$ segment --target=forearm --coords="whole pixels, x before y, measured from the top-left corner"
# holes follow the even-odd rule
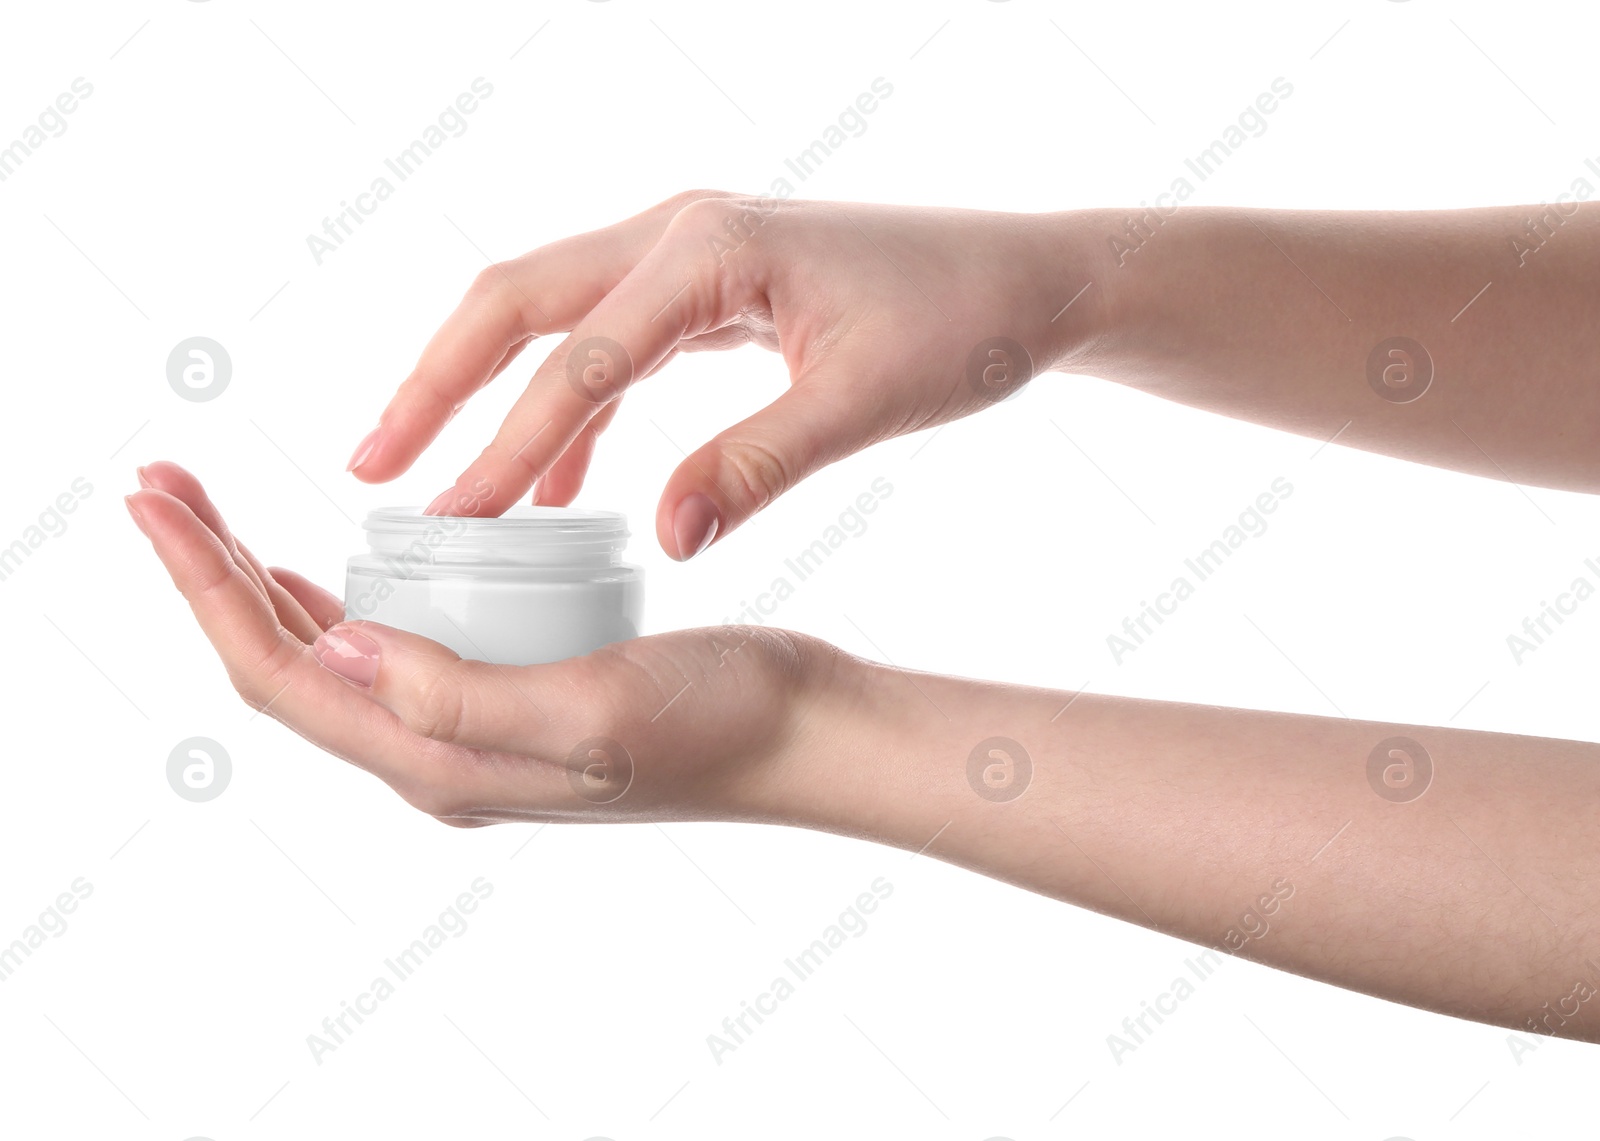
[[[1065,339],[1063,367],[1112,379],[1176,401],[1324,440],[1496,478],[1585,491],[1600,490],[1600,327],[1600,204],[1567,202],[1560,207],[1505,207],[1425,212],[1283,211],[1182,207],[1163,217],[1155,212],[1094,210],[1056,216],[1059,291],[1093,280],[1078,311],[1062,315],[1052,336]],[[1391,338],[1405,338],[1425,350],[1426,361],[1408,345],[1376,351]],[[1431,383],[1416,395],[1431,361]]]
[[[905,672],[841,657],[848,683],[833,686],[802,729],[804,762],[792,768],[779,798],[790,821],[916,850],[1093,910],[1327,982],[1436,1011],[1508,1026],[1599,1041],[1600,988],[1600,925],[1590,908],[1600,880],[1600,747],[1572,742],[1064,693]],[[1381,770],[1406,758],[1385,752],[1369,780],[1369,758],[1381,741],[1408,736],[1427,750],[1434,775],[1423,793],[1384,784]],[[1002,743],[972,762],[974,747],[996,737]]]

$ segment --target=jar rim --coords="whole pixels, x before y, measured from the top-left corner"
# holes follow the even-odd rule
[[[423,508],[414,506],[394,506],[371,509],[363,525],[367,531],[378,529],[411,533],[442,525],[466,531],[480,530],[485,533],[503,531],[534,533],[567,531],[627,535],[625,515],[621,512],[581,508],[519,504],[509,507],[500,516],[423,515]]]
[[[616,565],[630,533],[621,512],[565,507],[516,505],[499,516],[424,515],[420,506],[389,507],[370,510],[363,524],[372,554],[402,559],[409,564],[494,564],[520,566],[561,566],[572,567]]]

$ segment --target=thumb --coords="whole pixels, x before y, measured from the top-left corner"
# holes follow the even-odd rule
[[[506,667],[462,658],[441,643],[367,620],[338,623],[321,634],[312,645],[313,655],[324,668],[369,691],[373,699],[396,715],[414,735],[452,744],[496,751],[535,752],[549,728],[534,691],[546,667]]]
[[[875,439],[876,414],[865,405],[864,377],[835,359],[798,379],[774,402],[715,437],[684,460],[669,479],[658,508],[656,530],[663,550],[679,561],[691,558],[739,526],[813,472],[864,447]]]

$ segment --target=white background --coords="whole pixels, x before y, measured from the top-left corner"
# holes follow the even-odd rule
[[[447,829],[243,705],[121,503],[137,464],[164,456],[192,468],[256,552],[338,589],[367,508],[432,498],[487,439],[537,358],[518,363],[395,486],[370,488],[342,473],[347,457],[485,258],[506,258],[699,185],[760,192],[878,76],[895,92],[799,192],[810,197],[1040,210],[1149,200],[1280,75],[1295,93],[1191,201],[1230,205],[1435,208],[1554,200],[1600,151],[1586,6],[1356,2],[1076,7],[1065,3],[479,4],[437,8],[174,2],[9,6],[0,83],[0,140],[15,138],[80,75],[94,93],[0,188],[0,297],[7,368],[0,547],[81,476],[93,494],[0,588],[8,656],[6,793],[0,800],[0,942],[9,942],[80,875],[94,894],[0,989],[0,1129],[33,1137],[225,1138],[470,1135],[543,1138],[752,1136],[1030,1138],[1221,1129],[1247,1136],[1497,1138],[1592,1119],[1592,1047],[1548,1040],[1518,1058],[1506,1031],[1426,1014],[1231,959],[1120,1065],[1105,1038],[1171,982],[1195,947],[895,850],[783,829],[717,825]],[[906,666],[1100,692],[1596,740],[1594,602],[1519,666],[1505,638],[1600,553],[1594,500],[1425,469],[1181,409],[1092,378],[1048,376],[980,417],[877,447],[812,479],[709,555],[679,567],[657,549],[651,524],[661,484],[682,454],[782,390],[781,362],[753,351],[682,359],[630,396],[579,503],[629,514],[653,631],[728,620],[879,476],[894,492],[850,542],[768,619]],[[1120,667],[1104,639],[1280,475],[1295,488],[1270,525]],[[869,926],[719,1066],[705,1041],[879,875],[894,889]],[[319,1066],[305,1040],[478,876],[494,887],[473,921]],[[455,137],[319,267],[304,241],[480,75],[495,89]],[[218,400],[187,403],[167,386],[168,350],[196,334],[224,344],[235,374]],[[166,785],[167,752],[195,734],[224,744],[233,782],[214,802],[189,804]]]

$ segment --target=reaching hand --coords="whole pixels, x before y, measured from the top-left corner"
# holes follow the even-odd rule
[[[1059,365],[1090,343],[1086,330],[1100,303],[1091,293],[1060,321],[1065,305],[1085,284],[1066,268],[1060,233],[1043,216],[745,198],[691,191],[608,228],[558,242],[484,271],[437,334],[350,463],[358,479],[381,483],[404,472],[468,398],[505,369],[534,336],[571,331],[537,370],[494,439],[429,510],[497,516],[534,487],[534,502],[566,506],[580,490],[597,442],[629,385],[657,371],[681,350],[727,349],[752,342],[783,353],[792,385],[779,399],[690,454],[668,480],[657,515],[657,536],[668,555],[686,559],[729,532],[812,472],[873,443],[965,415],[1013,392],[1036,373]],[[464,496],[457,488],[493,487],[488,497]]]

